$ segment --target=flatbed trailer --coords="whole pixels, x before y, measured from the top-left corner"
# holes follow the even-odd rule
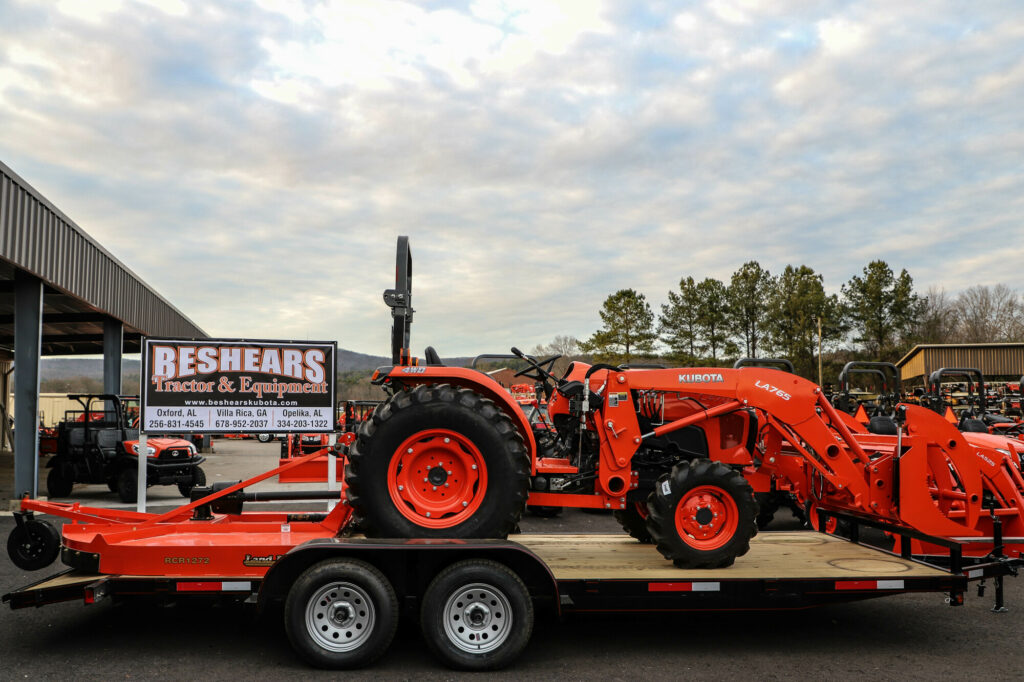
[[[750,552],[729,569],[681,570],[632,538],[615,535],[517,535],[509,540],[393,540],[356,537],[321,538],[306,542],[270,562],[265,575],[153,576],[107,575],[70,569],[2,596],[15,609],[81,599],[86,604],[145,597],[182,601],[199,596],[215,596],[259,606],[283,605],[286,629],[294,649],[308,662],[321,667],[356,667],[370,663],[387,649],[400,617],[419,617],[426,644],[449,666],[466,669],[489,669],[509,664],[529,641],[534,619],[578,613],[638,613],[731,610],[795,609],[909,593],[937,593],[952,606],[962,604],[970,582],[996,579],[996,608],[1002,610],[1002,577],[1014,573],[1021,560],[1001,558],[962,565],[938,566],[821,532],[763,532],[753,539]],[[354,638],[355,645],[332,648],[332,638]]]

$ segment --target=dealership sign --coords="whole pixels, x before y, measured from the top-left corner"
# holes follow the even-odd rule
[[[146,338],[142,346],[141,430],[149,434],[172,433],[297,433],[334,431],[337,343],[333,342],[289,342],[210,339],[195,340]]]

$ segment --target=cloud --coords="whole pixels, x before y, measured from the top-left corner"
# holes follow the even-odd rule
[[[448,2],[258,0],[252,3],[126,0],[118,2],[7,3],[0,8],[0,157],[206,330],[222,336],[334,339],[354,351],[385,353],[390,319],[379,293],[391,284],[394,237],[409,233],[414,254],[415,347],[433,344],[444,354],[491,352],[546,342],[559,333],[586,337],[598,327],[601,300],[619,288],[636,287],[657,307],[682,276],[727,278],[744,262],[755,259],[774,272],[804,262],[822,273],[832,291],[876,257],[910,271],[920,289],[1001,282],[1021,291],[1024,280],[1004,246],[1019,242],[1024,186],[1019,112],[1024,104],[1024,11],[1013,2],[976,5],[718,0],[677,12],[659,5],[491,0]]]

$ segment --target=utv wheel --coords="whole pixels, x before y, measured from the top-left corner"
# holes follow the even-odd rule
[[[527,494],[529,459],[523,440],[508,416],[489,400],[472,391],[443,385],[419,385],[414,390],[397,393],[375,410],[371,419],[363,422],[347,461],[346,474],[349,501],[363,521],[366,534],[372,537],[421,538],[506,538],[521,516]]]
[[[179,483],[177,486],[180,494],[186,498],[190,498],[192,487],[200,487],[206,485],[206,478],[205,473],[200,466],[195,466],[193,470],[193,477],[191,483]]]
[[[266,443],[270,442],[273,438],[272,434],[262,433],[257,435],[257,440],[261,443]]]
[[[15,526],[8,537],[7,548],[10,559],[15,565],[24,570],[33,571],[46,567],[55,561],[59,554],[61,545],[61,536],[54,526],[45,521],[32,519]]]
[[[750,539],[756,532],[757,507],[750,484],[740,474],[721,463],[699,458],[692,463],[682,462],[658,479],[648,501],[650,514],[647,526],[660,553],[681,568],[717,568],[731,566],[736,558],[748,552]]]
[[[66,498],[71,494],[73,486],[73,481],[63,475],[60,467],[53,467],[50,471],[47,477],[47,488],[48,496],[52,498]]]
[[[381,656],[389,647],[398,626],[398,598],[387,578],[376,568],[362,561],[333,559],[320,562],[303,572],[291,587],[286,598],[284,616],[286,633],[294,649],[307,662],[320,668],[339,669],[355,668],[367,665]]]
[[[649,513],[647,504],[642,502],[636,502],[628,505],[626,509],[613,511],[613,516],[627,534],[642,543],[652,543],[652,537],[650,532],[647,527],[647,521]]]
[[[432,581],[424,595],[421,610],[421,630],[428,647],[446,664],[454,668],[468,670],[489,670],[506,666],[518,656],[529,641],[534,623],[533,605],[527,589],[520,578],[503,564],[488,560],[466,560],[448,567]]]
[[[120,500],[125,503],[137,502],[137,479],[138,473],[136,469],[132,468],[125,468],[118,474],[117,483],[117,490]]]

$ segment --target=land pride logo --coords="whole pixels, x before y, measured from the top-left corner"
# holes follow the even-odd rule
[[[242,563],[246,566],[251,567],[261,567],[270,566],[285,555],[281,554],[255,555],[247,553]]]
[[[679,383],[720,383],[725,381],[721,373],[687,373],[685,374],[679,374],[678,379]]]

